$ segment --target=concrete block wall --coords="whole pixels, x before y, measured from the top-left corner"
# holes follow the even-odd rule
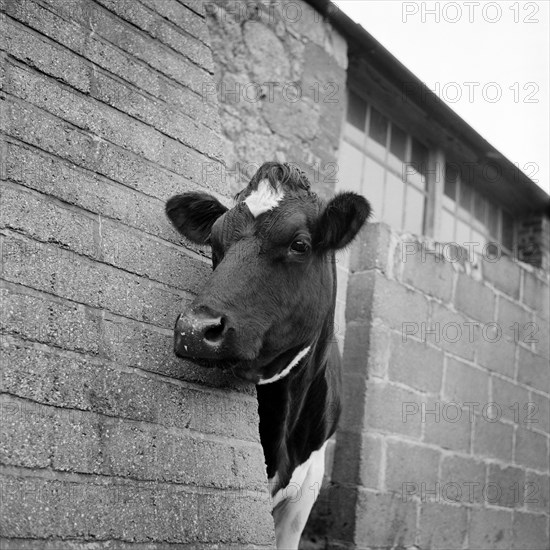
[[[213,82],[213,63],[202,1],[195,0],[131,1],[107,0],[0,0],[0,143],[1,351],[0,546],[11,549],[54,548],[165,548],[174,545],[273,547],[274,537],[254,389],[225,376],[176,359],[172,352],[172,328],[178,312],[190,301],[211,268],[203,251],[183,241],[164,217],[164,202],[173,194],[202,187],[226,200],[230,190],[222,179],[223,151],[216,97],[203,97],[203,86]]]
[[[213,0],[205,3],[215,65],[215,85],[204,88],[204,96],[219,98],[224,150],[227,166],[224,176],[234,192],[240,190],[259,166],[267,159],[296,163],[306,170],[317,192],[324,196],[331,196],[338,181],[337,156],[345,108],[347,56],[347,44],[342,36],[304,0]]]
[[[386,225],[372,224],[352,248],[346,312],[347,324],[344,354],[344,413],[337,436],[331,487],[319,505],[315,522],[327,547],[454,549],[543,549],[549,547],[549,487],[550,377],[548,336],[549,288],[548,274],[506,258],[466,258],[467,251],[393,234]]]

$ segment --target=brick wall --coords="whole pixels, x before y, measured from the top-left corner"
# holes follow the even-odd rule
[[[164,217],[164,201],[173,194],[203,186],[223,199],[230,192],[221,175],[223,151],[216,97],[203,97],[203,86],[213,83],[213,64],[202,2],[195,0],[131,1],[97,0],[0,0],[0,67],[1,283],[1,395],[0,500],[2,505],[1,544],[3,548],[91,548],[163,548],[172,543],[271,547],[274,540],[263,455],[257,430],[257,405],[253,388],[173,357],[172,326],[179,311],[194,295],[210,268],[203,252],[182,241]]]
[[[343,37],[317,12],[303,0],[214,0],[205,4],[215,64],[215,85],[204,87],[204,97],[219,97],[224,149],[227,167],[224,176],[234,192],[239,191],[265,159],[296,163],[306,170],[317,191],[326,197],[332,193],[338,180],[337,160],[346,91],[347,45]]]
[[[352,249],[346,315],[344,414],[337,437],[331,486],[318,506],[316,522],[322,536],[333,545],[385,548],[416,546],[420,548],[543,549],[549,546],[549,483],[550,379],[548,333],[549,291],[548,274],[504,257],[499,259],[467,258],[467,252],[391,233],[385,225],[370,225]]]

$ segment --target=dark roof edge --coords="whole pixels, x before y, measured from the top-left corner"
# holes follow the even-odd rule
[[[533,202],[538,204],[537,209],[544,209],[548,212],[550,197],[547,193],[520,170],[503,154],[492,145],[435,94],[413,73],[361,26],[355,22],[333,3],[329,0],[304,0],[326,18],[344,37],[347,41],[360,45],[362,49],[369,51],[370,59],[376,64],[376,68],[388,79],[401,85],[405,83],[409,84],[407,92],[408,98],[419,105],[423,110],[444,126],[448,128],[475,151],[480,151],[480,158],[489,158],[493,162],[500,163],[505,172],[519,172],[518,183],[525,186],[525,191],[531,195]]]

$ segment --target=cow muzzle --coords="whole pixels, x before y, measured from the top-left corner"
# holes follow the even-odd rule
[[[213,315],[208,312],[195,312],[191,310],[187,312],[180,314],[176,322],[174,332],[174,351],[177,356],[182,357],[214,359],[220,358],[226,332],[226,320],[220,315]]]

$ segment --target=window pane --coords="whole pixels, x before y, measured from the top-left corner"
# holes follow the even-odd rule
[[[428,157],[428,149],[415,139],[412,139],[411,158],[410,162],[407,168],[407,181],[413,183],[424,190],[426,186],[426,180],[425,176],[427,167]]]
[[[464,243],[471,242],[470,230],[470,226],[460,220],[457,220],[456,233],[456,241],[460,246],[464,246]]]
[[[347,121],[354,126],[360,130],[364,132],[366,123],[366,116],[367,106],[365,101],[355,93],[350,91],[349,93],[348,100]]]
[[[507,249],[512,250],[514,243],[514,220],[512,216],[506,211],[502,211],[502,243]]]
[[[385,171],[382,165],[375,161],[367,157],[365,159],[365,168],[362,186],[362,194],[368,199],[371,204],[373,211],[371,219],[373,221],[381,221],[383,216],[384,176]]]
[[[369,128],[369,136],[381,145],[386,146],[388,129],[388,120],[378,111],[374,108],[371,107],[371,112]]]
[[[479,195],[480,194],[474,193],[474,217],[482,223],[486,223],[485,220],[485,208],[486,202],[484,198]]]
[[[456,200],[458,181],[459,172],[456,165],[452,164],[446,164],[445,169],[445,178],[444,191],[445,195],[455,200]]]
[[[361,180],[363,161],[364,156],[360,150],[343,140],[342,143],[339,158],[337,178],[337,183],[336,187],[338,191],[345,190],[356,191],[354,192],[361,193]]]
[[[389,224],[400,231],[402,227],[402,220],[404,196],[404,184],[401,179],[388,171],[384,199],[384,210],[383,221]]]
[[[406,157],[406,146],[407,136],[405,132],[400,128],[393,123],[391,126],[391,131],[390,150],[391,154],[401,161],[405,161]]]
[[[427,166],[428,158],[428,150],[425,146],[415,139],[412,139],[411,161],[416,170],[422,174],[425,174]]]
[[[405,218],[404,230],[418,235],[422,235],[423,231],[424,210],[425,198],[423,193],[410,186],[407,189],[406,201]]]
[[[460,206],[469,212],[471,212],[472,208],[471,204],[472,202],[472,188],[467,184],[461,181],[460,185],[459,196],[459,202]]]
[[[473,229],[471,238],[471,242],[476,243],[472,247],[473,252],[480,257],[484,252],[484,248],[486,244],[487,240],[484,235],[474,230]]]
[[[488,203],[488,226],[491,237],[497,239],[499,235],[498,234],[498,208],[492,203]]]
[[[441,234],[438,240],[442,242],[455,242],[455,234],[454,230],[455,226],[455,221],[456,219],[454,215],[446,210],[443,210],[441,220]]]
[[[406,167],[406,171],[407,175],[406,180],[410,183],[412,183],[421,189],[426,189],[426,177],[415,169],[417,165],[411,163]]]

